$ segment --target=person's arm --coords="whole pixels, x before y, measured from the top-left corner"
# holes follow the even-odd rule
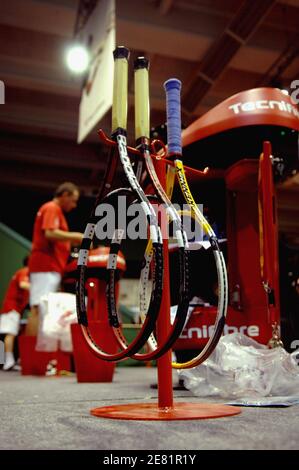
[[[19,286],[21,289],[28,290],[30,289],[30,285],[29,281],[26,281],[24,280],[19,282]]]
[[[68,241],[74,243],[81,243],[81,242],[83,238],[83,233],[77,232],[71,232],[65,231],[58,229],[48,229],[46,230],[45,231],[45,237],[49,240],[53,240]]]

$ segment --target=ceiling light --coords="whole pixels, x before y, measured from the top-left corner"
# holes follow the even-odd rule
[[[89,62],[89,56],[88,52],[86,48],[80,45],[76,45],[74,46],[73,46],[68,50],[66,58],[67,64],[69,68],[72,72],[79,73],[83,73],[87,69]]]

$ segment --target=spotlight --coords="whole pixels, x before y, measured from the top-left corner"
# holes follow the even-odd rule
[[[67,64],[69,68],[72,72],[79,73],[83,73],[87,69],[89,61],[89,56],[88,52],[86,48],[80,45],[76,45],[74,46],[73,46],[68,50],[66,58]]]

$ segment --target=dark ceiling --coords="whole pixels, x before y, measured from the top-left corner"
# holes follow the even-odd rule
[[[171,76],[176,76],[183,81],[182,106],[184,124],[188,124],[226,98],[239,91],[262,85],[288,87],[293,79],[299,78],[298,32],[299,18],[299,0],[143,0],[117,0],[117,42],[130,47],[133,57],[142,53],[150,59],[151,122],[154,126],[165,122],[165,103],[162,83]],[[0,156],[1,164],[0,183],[3,188],[10,187],[28,189],[44,194],[53,190],[58,183],[66,179],[75,181],[87,195],[93,194],[105,167],[106,152],[98,142],[94,131],[82,145],[76,145],[79,103],[82,79],[72,75],[65,65],[64,56],[67,46],[72,43],[79,2],[74,0],[11,0],[1,3],[0,30],[0,78],[6,85],[6,103],[0,107]],[[129,100],[129,137],[132,138],[133,124],[133,94],[131,85]],[[111,116],[105,116],[99,125],[109,132]]]

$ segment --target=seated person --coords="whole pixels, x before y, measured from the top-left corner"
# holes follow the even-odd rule
[[[0,316],[0,334],[5,334],[4,344],[5,346],[5,362],[3,368],[4,372],[13,369],[15,365],[14,348],[14,344],[15,338],[18,334],[20,326],[20,319],[23,311],[28,303],[29,297],[29,270],[27,266],[28,262],[28,257],[26,257],[23,262],[24,266],[15,273],[10,282],[4,298],[2,312]]]

